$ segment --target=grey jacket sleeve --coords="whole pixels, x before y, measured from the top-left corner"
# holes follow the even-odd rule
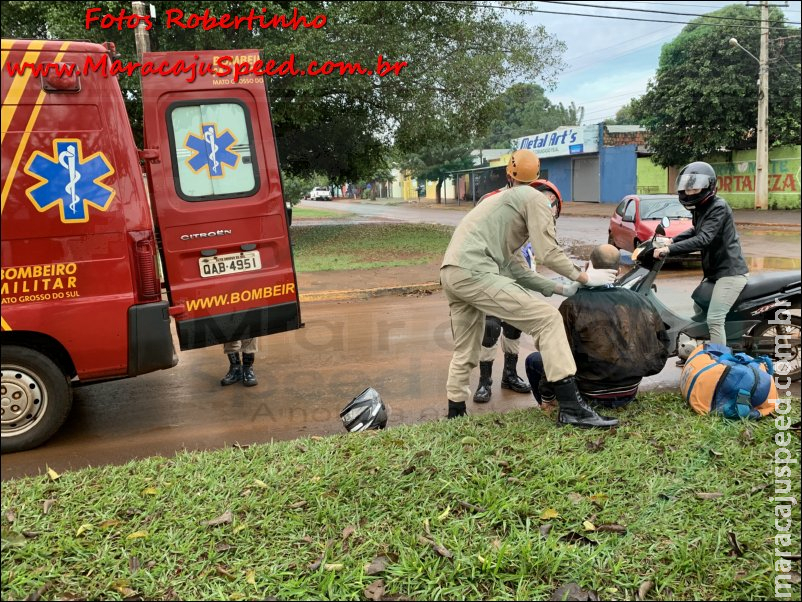
[[[704,216],[703,221],[691,236],[680,240],[680,242],[675,242],[669,246],[669,255],[681,255],[700,251],[708,246],[713,240],[721,229],[726,218],[726,209],[722,206],[712,206],[709,211],[708,214]]]

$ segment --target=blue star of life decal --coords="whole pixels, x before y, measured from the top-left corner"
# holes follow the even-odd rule
[[[82,142],[76,139],[53,139],[53,155],[48,155],[41,151],[34,151],[24,169],[25,173],[38,179],[39,183],[27,189],[26,194],[38,211],[45,212],[58,204],[62,223],[80,223],[89,221],[88,209],[90,205],[102,211],[107,211],[115,195],[115,190],[101,181],[115,173],[113,168],[102,152],[97,152],[85,158],[83,153]]]
[[[204,123],[201,127],[201,135],[189,134],[185,142],[185,147],[196,154],[187,159],[187,163],[194,173],[198,173],[206,167],[211,178],[224,177],[224,166],[236,168],[239,158],[239,154],[229,148],[238,141],[228,128],[218,135],[216,123]]]

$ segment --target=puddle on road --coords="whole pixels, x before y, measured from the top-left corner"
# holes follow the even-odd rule
[[[785,270],[800,269],[802,266],[802,260],[793,258],[775,257],[767,257],[763,258],[757,257],[745,257],[746,261],[750,271],[769,270]]]

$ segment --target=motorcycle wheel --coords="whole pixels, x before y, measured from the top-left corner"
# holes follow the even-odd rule
[[[795,315],[790,315],[790,325],[784,324],[771,324],[767,321],[760,322],[752,331],[752,337],[793,337],[799,339],[802,328],[802,317]],[[774,354],[769,354],[775,366],[775,373],[781,375],[789,377],[792,382],[799,381],[802,373],[800,345],[799,344],[787,350],[782,357]]]

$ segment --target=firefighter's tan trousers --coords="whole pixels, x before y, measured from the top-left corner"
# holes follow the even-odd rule
[[[447,385],[448,399],[457,402],[467,401],[471,396],[469,379],[471,371],[477,366],[484,329],[485,315],[493,315],[532,336],[536,347],[542,353],[547,380],[554,382],[575,374],[576,366],[570,350],[561,316],[555,308],[518,285],[511,279],[497,274],[476,272],[455,266],[444,266],[440,272],[442,285],[449,303],[452,331],[455,347],[449,370]]]

